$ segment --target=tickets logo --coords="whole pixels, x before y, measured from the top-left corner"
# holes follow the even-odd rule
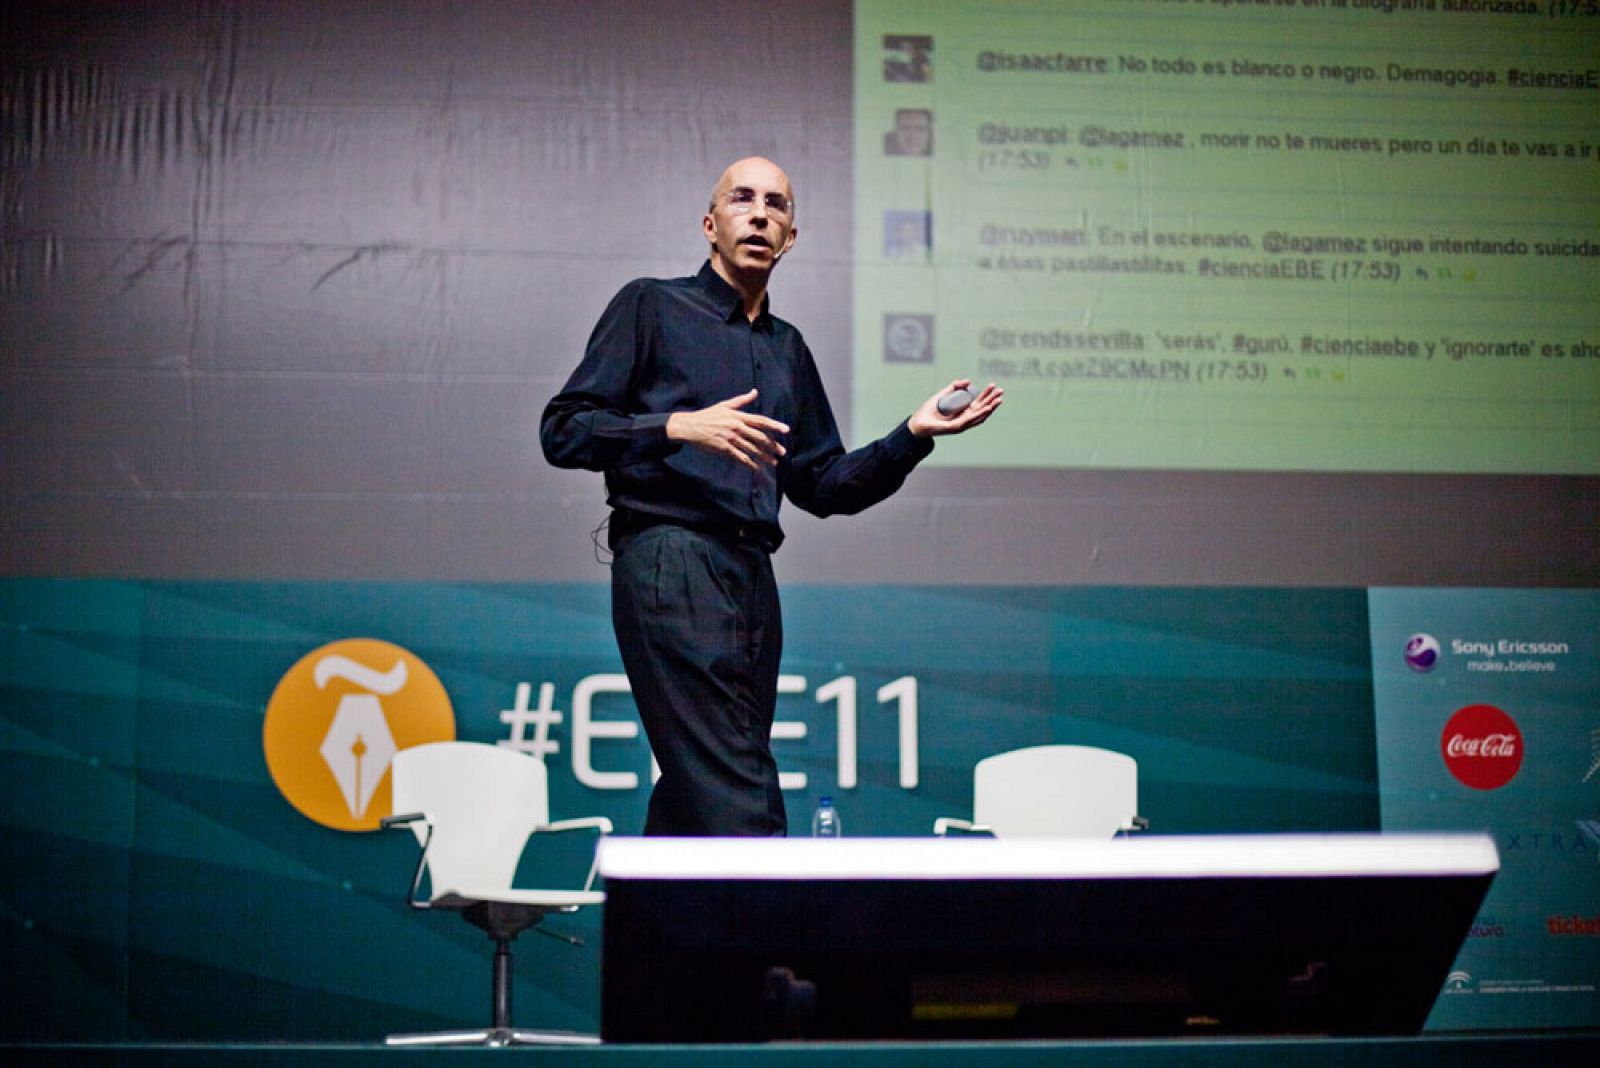
[[[305,817],[330,828],[347,831],[375,830],[390,808],[387,773],[394,754],[402,748],[455,738],[454,712],[442,684],[426,664],[402,647],[374,639],[347,639],[324,646],[303,657],[281,678],[268,703],[263,731],[263,746],[270,775],[284,798]]]
[[[1492,790],[1505,785],[1517,774],[1523,760],[1523,740],[1516,722],[1503,711],[1491,705],[1479,704],[1461,708],[1448,720],[1441,737],[1441,752],[1447,768],[1458,781],[1473,789]]]
[[[1600,937],[1600,915],[1585,916],[1575,915],[1558,915],[1547,917],[1545,923],[1549,936],[1564,937],[1571,936]]]

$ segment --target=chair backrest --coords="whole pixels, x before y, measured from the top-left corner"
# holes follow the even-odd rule
[[[990,827],[997,837],[1113,837],[1119,830],[1130,829],[1137,814],[1137,763],[1132,757],[1104,749],[1072,745],[1043,745],[998,754],[979,761],[974,770],[974,822]]]
[[[548,786],[544,761],[515,750],[486,744],[456,741],[424,744],[396,752],[391,767],[394,813],[424,812],[433,830],[428,852],[428,865],[434,894],[447,889],[499,890],[510,889],[527,839],[536,827],[548,823]],[[421,824],[414,825],[420,841],[427,832]]]

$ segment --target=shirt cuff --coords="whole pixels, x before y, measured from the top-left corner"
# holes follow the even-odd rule
[[[617,463],[626,464],[661,458],[677,451],[679,444],[668,439],[665,425],[671,413],[645,413],[630,418],[626,430],[627,447]]]
[[[891,455],[905,457],[914,461],[919,461],[930,455],[934,448],[935,440],[932,436],[922,438],[915,435],[909,430],[909,418],[900,424],[884,438],[884,443]]]
[[[643,439],[666,441],[666,425],[672,413],[668,412],[661,413],[644,413],[632,417],[631,433]]]

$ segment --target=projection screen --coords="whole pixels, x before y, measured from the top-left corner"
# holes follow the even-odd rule
[[[884,434],[933,389],[962,376],[1004,385],[1007,405],[982,431],[943,443],[897,496],[861,517],[820,521],[787,507],[779,568],[786,583],[1588,586],[1599,572],[1600,344],[1600,21],[1577,3],[1217,2],[762,3],[489,0],[470,5],[153,0],[149,3],[19,3],[0,14],[4,126],[0,362],[0,536],[8,575],[605,581],[589,534],[607,514],[598,476],[550,469],[537,450],[537,414],[572,369],[606,300],[631,277],[692,274],[706,254],[699,226],[709,187],[728,160],[756,152],[777,159],[795,180],[800,238],[772,285],[773,310],[805,331],[849,445]]]

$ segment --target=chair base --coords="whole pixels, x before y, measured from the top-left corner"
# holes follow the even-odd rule
[[[388,1035],[385,1040],[387,1046],[424,1046],[447,1045],[502,1047],[516,1045],[599,1045],[599,1036],[572,1032],[547,1032],[526,1030],[515,1028],[489,1028],[483,1029]]]

